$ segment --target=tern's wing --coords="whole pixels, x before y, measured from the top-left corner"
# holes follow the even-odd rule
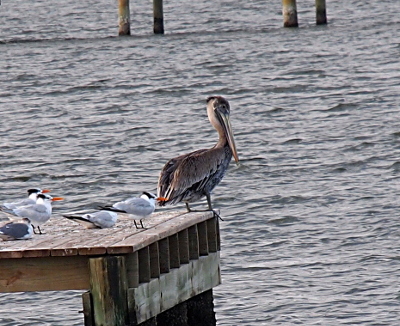
[[[155,207],[154,205],[153,205],[147,200],[143,198],[134,198],[126,202],[126,209],[127,213],[135,215],[142,216],[150,215],[154,211]]]
[[[29,206],[25,206],[15,209],[14,212],[17,216],[28,218],[31,222],[35,223],[44,223],[49,219],[51,214],[45,206],[40,204],[36,204]]]
[[[1,235],[3,239],[11,240],[9,239],[27,239],[32,237],[33,230],[31,225],[24,223],[19,223],[12,222],[8,223],[2,227],[0,227],[0,237]]]
[[[88,229],[89,229],[97,228],[98,227],[85,216],[90,215],[90,214],[79,215],[71,214],[64,214],[63,217],[64,217],[79,223]]]
[[[115,225],[115,224],[117,220],[117,213],[108,211],[101,211],[91,214],[87,214],[83,216],[88,218],[87,219],[97,226],[101,228],[109,228]]]
[[[35,201],[29,198],[26,198],[18,201],[7,203],[5,203],[2,205],[8,209],[12,210],[22,206],[25,206],[35,204]]]

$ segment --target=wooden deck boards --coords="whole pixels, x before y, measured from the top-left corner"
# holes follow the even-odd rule
[[[213,212],[204,212],[188,213],[183,210],[179,211],[172,211],[156,212],[144,221],[146,228],[137,230],[132,219],[126,217],[120,216],[116,224],[113,228],[103,229],[86,229],[79,224],[59,216],[55,216],[42,227],[44,234],[39,234],[28,240],[4,241],[0,241],[0,259],[11,258],[55,257],[60,256],[93,255],[113,254],[130,253],[140,249],[152,243],[212,217]]]

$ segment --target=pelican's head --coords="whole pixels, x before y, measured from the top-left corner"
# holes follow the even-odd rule
[[[228,101],[224,97],[220,96],[212,96],[207,98],[207,112],[210,122],[219,133],[221,135],[225,136],[228,142],[230,148],[232,152],[234,158],[237,163],[239,160],[236,147],[232,129],[230,121],[230,106]]]

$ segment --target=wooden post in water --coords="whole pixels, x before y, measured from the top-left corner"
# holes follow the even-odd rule
[[[282,0],[283,8],[282,10],[284,23],[284,27],[298,27],[297,13],[296,0]]]
[[[125,262],[124,256],[107,256],[105,257],[93,258],[89,259],[90,279],[90,284],[93,308],[94,321],[96,326],[124,326],[129,323],[128,309],[127,304],[127,280]]]
[[[164,30],[163,13],[163,0],[153,0],[153,7],[154,25],[153,30],[155,34],[164,34]]]
[[[315,1],[316,5],[316,24],[319,25],[327,24],[326,7],[326,1],[324,0],[317,0]]]
[[[125,35],[129,35],[131,34],[130,29],[130,17],[129,0],[118,0],[118,11],[119,31],[119,35],[121,36]]]

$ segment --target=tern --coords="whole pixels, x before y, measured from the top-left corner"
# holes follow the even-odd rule
[[[0,237],[3,241],[16,240],[23,240],[32,238],[33,234],[33,228],[29,219],[25,218],[24,218],[19,221],[15,221],[9,222],[1,227],[0,228]]]
[[[32,222],[33,226],[38,228],[40,234],[42,234],[40,229],[40,225],[44,224],[50,219],[52,211],[52,207],[51,205],[52,201],[58,201],[64,199],[60,197],[52,197],[46,194],[37,194],[37,199],[35,204],[18,207],[14,209],[5,209],[2,207],[0,208],[4,213],[8,214],[11,219],[15,219],[15,217],[27,218]]]
[[[93,212],[95,213],[89,213],[81,215],[73,214],[66,214],[62,216],[64,217],[77,222],[89,229],[98,228],[110,228],[114,226],[117,220],[117,213],[112,211],[108,211],[102,210],[104,211]]]
[[[28,197],[24,199],[18,201],[7,203],[3,203],[5,204],[1,205],[7,209],[14,209],[23,206],[35,204],[37,199],[37,195],[41,193],[47,193],[51,191],[47,189],[34,188],[26,190],[28,191]]]
[[[223,96],[212,96],[207,98],[207,110],[208,118],[211,124],[217,131],[219,135],[219,140],[211,149],[202,149],[173,158],[167,162],[161,171],[158,182],[157,193],[157,204],[160,206],[185,202],[188,212],[192,211],[189,204],[206,197],[208,205],[208,209],[218,215],[213,209],[211,201],[211,192],[221,181],[226,171],[233,156],[236,162],[239,162],[237,151],[230,121],[230,104]]]
[[[135,197],[127,199],[124,201],[118,202],[109,207],[109,205],[105,206],[98,207],[103,210],[113,211],[119,213],[125,213],[133,216],[139,217],[139,221],[142,228],[144,228],[142,220],[149,216],[153,213],[155,209],[155,205],[156,197],[154,194],[147,192],[143,192],[140,197]],[[135,219],[134,220],[135,228],[139,229]]]

